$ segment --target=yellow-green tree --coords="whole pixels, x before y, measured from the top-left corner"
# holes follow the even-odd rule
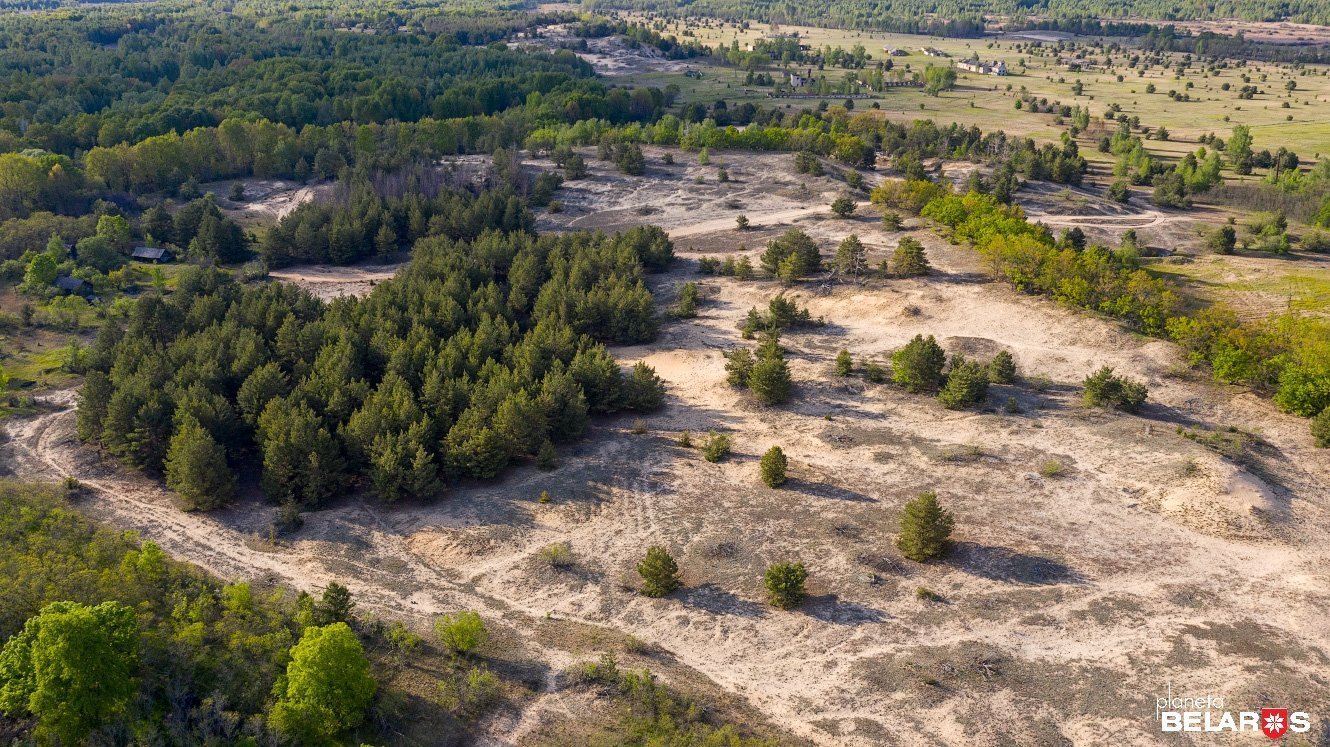
[[[377,683],[371,675],[362,644],[347,624],[339,622],[328,626],[307,628],[299,642],[293,647],[284,682],[279,682],[279,698],[270,716],[270,723],[279,734],[296,744],[316,744],[326,742],[361,723],[367,708],[377,689]]]

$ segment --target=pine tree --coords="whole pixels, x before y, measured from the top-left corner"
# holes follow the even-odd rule
[[[838,352],[835,361],[835,372],[837,376],[845,377],[853,374],[853,365],[852,358],[848,350],[843,349]]]
[[[639,360],[634,366],[623,387],[625,407],[640,412],[651,412],[659,409],[664,405],[665,391],[663,382],[652,367]]]
[[[769,487],[775,488],[784,484],[787,479],[786,475],[788,460],[779,446],[772,446],[762,457],[760,461],[761,480]]]
[[[838,271],[856,279],[867,270],[866,249],[856,234],[850,234],[839,244],[835,258],[835,264]]]
[[[750,350],[746,348],[737,348],[724,354],[726,360],[725,368],[729,385],[738,388],[747,387],[754,366],[756,362]]]
[[[996,354],[988,366],[988,377],[991,382],[997,384],[1009,384],[1015,382],[1016,368],[1012,354],[1003,349]]]
[[[1312,419],[1311,426],[1311,432],[1316,446],[1320,448],[1330,448],[1330,407],[1326,407],[1319,415]]]
[[[187,416],[181,418],[168,450],[165,464],[167,485],[181,496],[188,510],[206,510],[218,507],[233,499],[236,491],[236,477],[227,464],[225,450],[195,418]]]
[[[905,557],[920,562],[940,556],[946,551],[954,523],[953,515],[939,506],[936,494],[930,490],[907,502],[902,516],[897,546]]]
[[[897,384],[914,393],[935,391],[942,382],[942,373],[946,360],[945,353],[931,334],[926,338],[917,334],[909,343],[892,354],[892,377]]]
[[[930,266],[927,260],[924,248],[921,243],[911,237],[907,236],[901,239],[893,253],[892,264],[893,273],[901,277],[909,277],[925,275],[930,272]]]
[[[637,566],[637,570],[643,581],[642,593],[649,597],[664,597],[681,586],[678,565],[667,550],[660,546],[651,546]]]
[[[953,356],[950,368],[947,374],[945,383],[938,396],[943,405],[949,409],[959,409],[980,403],[985,399],[989,384],[986,367],[982,364],[966,360],[963,356],[958,354]]]
[[[840,218],[848,218],[855,212],[857,205],[852,198],[846,196],[842,196],[835,199],[830,206],[833,213]]]
[[[748,379],[748,387],[763,404],[774,405],[786,402],[791,397],[792,384],[788,367],[782,355],[763,356],[754,364]]]
[[[764,575],[764,584],[766,588],[769,602],[775,607],[788,610],[798,606],[806,596],[805,587],[808,574],[803,562],[795,563],[776,563],[769,566]]]

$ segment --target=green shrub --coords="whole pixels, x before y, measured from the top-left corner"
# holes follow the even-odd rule
[[[453,615],[445,615],[436,621],[434,627],[436,636],[445,649],[455,654],[464,655],[474,652],[488,641],[488,632],[479,614],[473,611],[464,611]]]
[[[938,602],[943,601],[943,597],[935,592],[921,586],[916,588],[915,593],[915,597],[921,601]]]
[[[1330,407],[1326,407],[1319,415],[1312,419],[1311,426],[1311,432],[1317,447],[1324,448],[1330,448]]]
[[[731,452],[731,439],[727,434],[719,433],[712,431],[702,446],[703,456],[706,461],[714,463],[718,462]]]
[[[842,349],[837,355],[835,361],[835,374],[842,377],[849,376],[853,373],[853,365],[851,356],[847,349]]]
[[[536,464],[537,468],[543,471],[551,471],[557,468],[558,464],[556,449],[551,441],[545,440],[541,445],[537,453]]]
[[[1097,407],[1113,408],[1129,412],[1137,412],[1147,397],[1147,388],[1143,383],[1114,375],[1111,367],[1105,366],[1086,378],[1084,382],[1084,400],[1088,406]]]
[[[808,574],[802,562],[796,563],[776,563],[769,566],[764,574],[764,583],[770,604],[781,609],[791,609],[798,606],[806,595],[805,586]]]
[[[921,494],[905,504],[897,546],[905,557],[920,562],[940,556],[946,552],[954,523],[954,517],[938,504],[936,493],[929,491]]]
[[[572,567],[574,560],[571,548],[567,542],[557,542],[546,546],[539,551],[539,557],[551,567],[560,570]]]
[[[667,550],[660,546],[651,546],[637,566],[637,570],[643,581],[642,593],[649,597],[664,597],[681,585],[678,565]]]
[[[727,383],[731,386],[741,388],[746,387],[754,366],[756,362],[750,350],[746,348],[737,348],[724,354],[726,360],[725,367],[727,378]]]
[[[1040,465],[1039,474],[1044,477],[1051,478],[1059,476],[1064,473],[1064,467],[1058,460],[1047,460]]]
[[[769,487],[775,488],[784,484],[787,479],[786,473],[788,465],[788,460],[779,446],[772,446],[762,457],[760,461],[760,469],[762,481]]]

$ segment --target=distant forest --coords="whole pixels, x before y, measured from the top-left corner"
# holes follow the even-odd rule
[[[951,36],[976,36],[982,33],[982,16],[1003,15],[1020,24],[1031,16],[1066,19],[1148,19],[1162,21],[1205,20],[1234,18],[1246,21],[1288,21],[1313,24],[1330,24],[1330,5],[1314,0],[1213,0],[1209,2],[1162,2],[1158,0],[985,0],[981,3],[958,0],[588,0],[583,6],[592,10],[628,9],[676,15],[707,16],[735,20],[745,20]]]

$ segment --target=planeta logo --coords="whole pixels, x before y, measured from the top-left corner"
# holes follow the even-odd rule
[[[1193,694],[1175,695],[1169,683],[1165,695],[1156,697],[1156,717],[1163,732],[1245,733],[1259,731],[1272,740],[1279,739],[1288,733],[1307,733],[1311,727],[1311,715],[1302,711],[1291,711],[1287,708],[1263,708],[1259,711],[1228,711],[1223,697],[1211,694]]]
[[[1277,739],[1285,734],[1289,725],[1289,714],[1287,708],[1263,708],[1260,713],[1260,727],[1262,732],[1271,739]]]

